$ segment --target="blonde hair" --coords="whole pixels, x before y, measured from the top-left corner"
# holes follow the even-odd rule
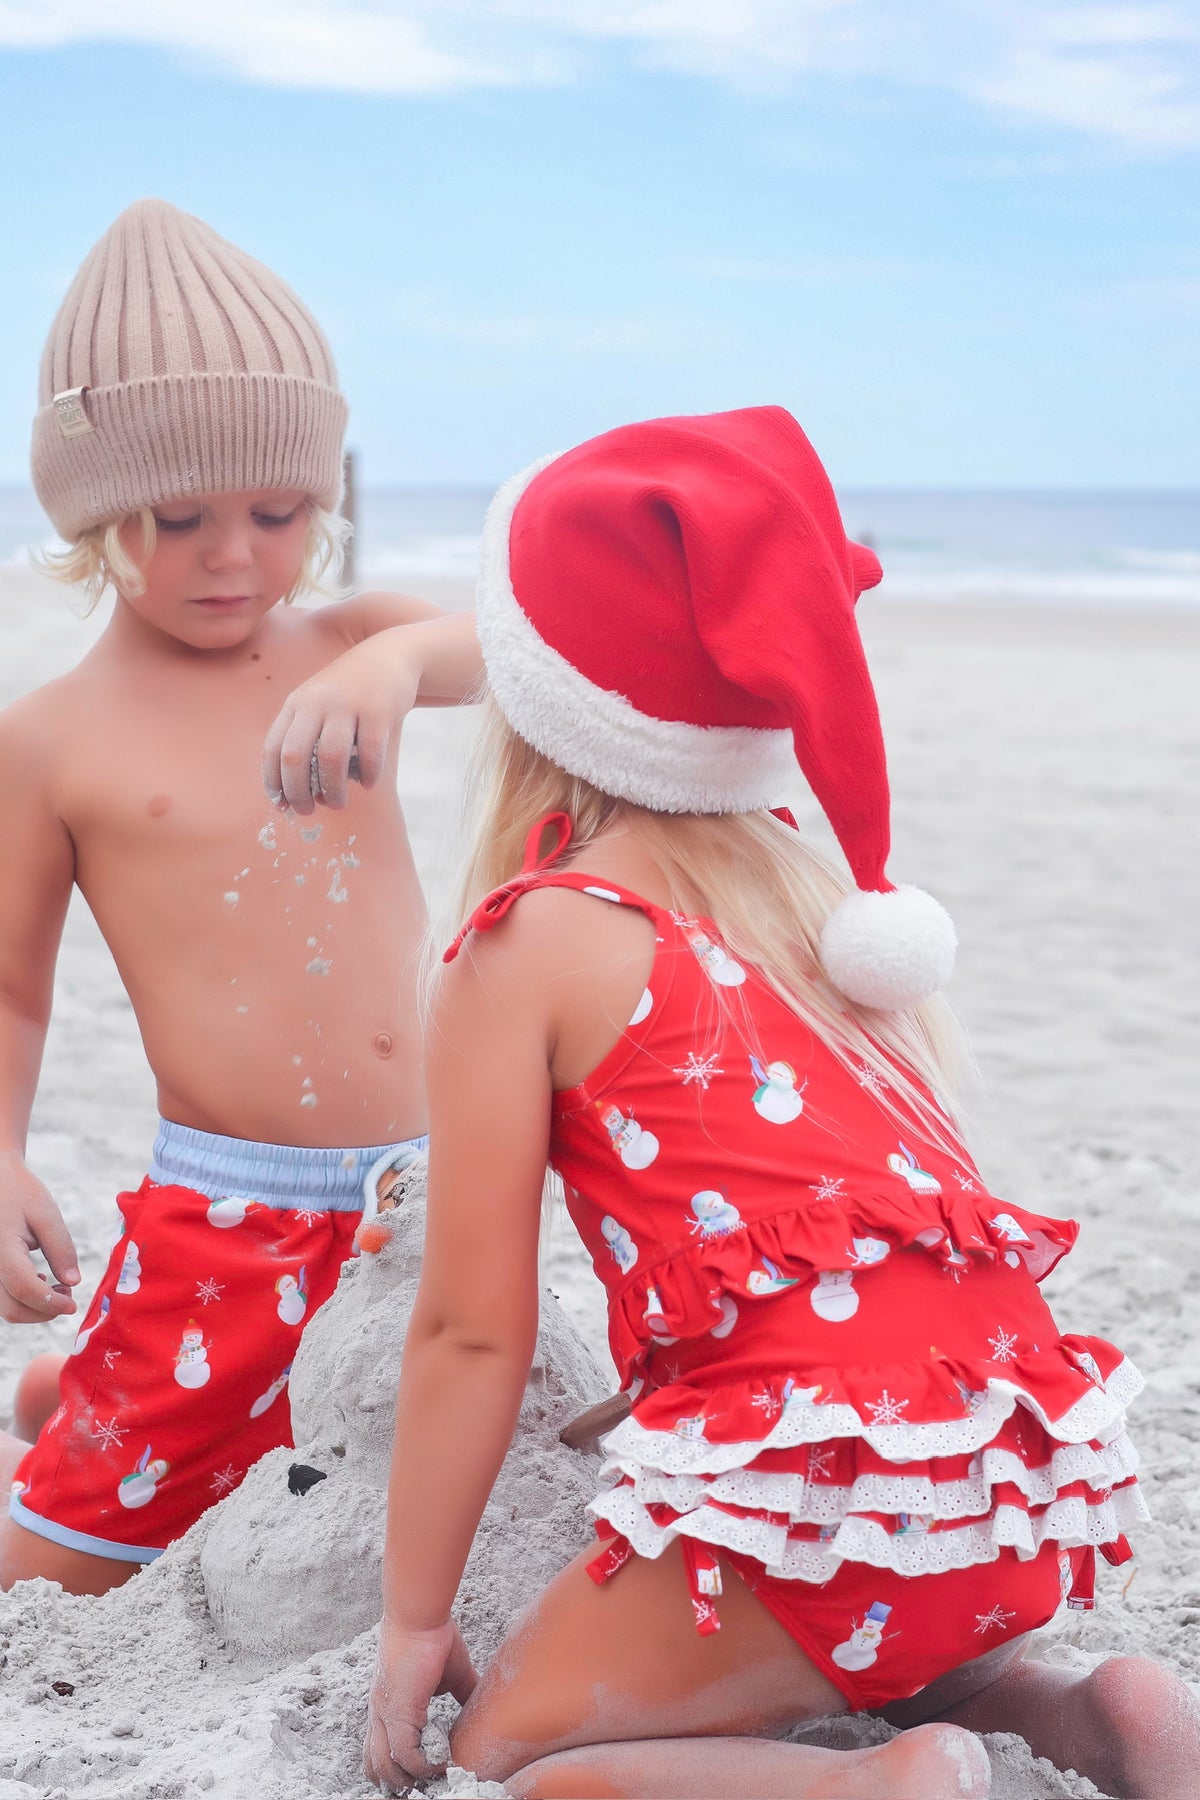
[[[158,530],[152,508],[144,506],[117,519],[87,528],[62,551],[42,551],[31,559],[37,569],[49,577],[80,588],[88,599],[87,612],[93,611],[107,588],[135,596],[145,590],[141,565],[154,553]],[[345,544],[351,528],[348,520],[308,501],[309,524],[296,581],[282,599],[288,605],[308,591],[329,599],[339,597]],[[122,541],[122,533],[133,524],[141,530],[141,562],[135,560]]]
[[[520,870],[526,837],[541,818],[560,811],[572,820],[572,840],[565,862],[583,860],[588,846],[618,820],[646,846],[661,871],[672,909],[713,922],[733,955],[751,964],[783,1002],[877,1098],[908,1132],[915,1116],[926,1139],[952,1155],[962,1154],[962,1121],[957,1100],[958,1083],[970,1066],[965,1040],[952,1010],[940,996],[895,1012],[858,1007],[834,989],[820,970],[819,941],[824,922],[851,885],[835,866],[796,831],[765,811],[720,815],[664,814],[626,803],[565,772],[515,734],[491,696],[486,697],[468,792],[476,793],[473,842],[461,883],[458,914],[465,919],[483,898]],[[720,987],[715,995],[726,1008],[737,1003]],[[890,1094],[908,1110],[902,1115]]]

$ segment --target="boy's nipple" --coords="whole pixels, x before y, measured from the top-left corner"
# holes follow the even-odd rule
[[[150,818],[159,818],[165,816],[172,806],[171,795],[160,793],[151,797],[146,806],[146,812]]]

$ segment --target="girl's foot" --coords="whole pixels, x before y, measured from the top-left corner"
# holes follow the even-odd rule
[[[60,1405],[59,1375],[67,1359],[63,1354],[45,1353],[32,1359],[19,1378],[14,1398],[12,1434],[30,1444],[35,1441],[44,1425]]]

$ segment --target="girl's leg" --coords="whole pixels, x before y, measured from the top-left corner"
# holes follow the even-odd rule
[[[40,1576],[60,1583],[66,1591],[78,1594],[100,1594],[124,1582],[137,1572],[140,1565],[94,1555],[62,1546],[16,1524],[5,1512],[0,1518],[0,1590],[10,1589],[15,1582]],[[27,1441],[0,1430],[0,1500],[6,1508],[10,1483],[17,1467],[31,1447]]]
[[[909,1734],[877,1749],[843,1753],[768,1741],[801,1721],[846,1711],[846,1701],[730,1569],[725,1568],[720,1633],[702,1638],[695,1629],[681,1552],[675,1544],[655,1562],[634,1557],[602,1588],[585,1573],[594,1551],[584,1553],[559,1575],[503,1644],[460,1718],[452,1738],[453,1759],[482,1777],[503,1780],[519,1795],[708,1795],[861,1797],[919,1793],[926,1800],[985,1795],[988,1783],[986,1755],[967,1733],[941,1726]]]
[[[14,1399],[12,1435],[31,1444],[37,1437],[43,1427],[60,1403],[59,1376],[67,1357],[61,1354],[48,1352],[35,1357],[27,1364],[18,1381]]]
[[[1134,1800],[1175,1800],[1196,1790],[1200,1760],[1200,1707],[1185,1684],[1158,1663],[1142,1657],[1121,1657],[1106,1662],[1087,1675],[1029,1660],[1014,1660],[993,1682],[965,1698],[941,1704],[934,1685],[923,1695],[885,1710],[883,1717],[896,1724],[939,1719],[979,1732],[1016,1732],[1028,1742],[1035,1754],[1087,1776],[1106,1794]]]

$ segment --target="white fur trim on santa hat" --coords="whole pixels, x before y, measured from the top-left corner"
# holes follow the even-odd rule
[[[599,688],[543,640],[513,593],[509,563],[509,533],[514,508],[533,478],[557,458],[550,455],[505,482],[491,503],[484,526],[481,576],[477,596],[477,629],[492,692],[513,729],[544,755],[606,793],[663,813],[719,813],[748,811],[773,804],[797,770],[791,731],[733,727],[706,727],[642,714],[620,693]]]
[[[952,973],[957,945],[954,926],[947,912],[932,896],[914,887],[904,885],[889,892],[855,891],[845,897],[826,922],[820,941],[821,962],[828,977],[844,995],[861,1005],[888,1011],[912,1005],[942,988]]]

